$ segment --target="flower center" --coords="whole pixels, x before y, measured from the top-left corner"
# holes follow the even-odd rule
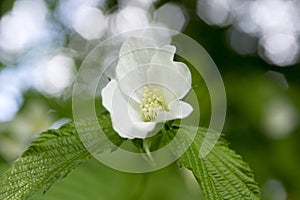
[[[144,86],[143,89],[142,101],[140,105],[140,110],[141,108],[143,120],[147,122],[154,121],[156,120],[157,116],[159,111],[163,111],[163,110],[167,111],[167,109],[164,103],[164,96],[162,91],[155,87],[152,87]]]

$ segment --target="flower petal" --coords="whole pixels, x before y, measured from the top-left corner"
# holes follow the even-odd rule
[[[176,47],[171,45],[166,45],[159,49],[158,49],[152,58],[151,63],[154,64],[158,64],[171,67],[171,68],[175,70],[179,73],[183,75],[186,79],[191,85],[191,75],[190,71],[186,65],[184,63],[180,62],[175,62],[173,61],[175,52],[176,52]]]
[[[180,118],[181,119],[185,118],[191,114],[193,110],[193,107],[189,104],[183,101],[177,100],[179,101],[175,101],[169,104],[168,109],[169,109],[169,113],[176,118]]]
[[[112,80],[101,90],[102,102],[103,106],[110,112],[112,109],[112,103],[113,93],[115,89],[117,86],[117,81],[113,79],[114,80]]]
[[[173,62],[175,51],[176,53],[176,47],[171,45],[166,45],[161,48],[157,49],[157,50],[153,56],[151,62],[152,63],[158,63],[164,65],[168,65]]]
[[[170,120],[176,119],[177,118],[170,114],[168,111],[162,111],[158,113],[156,120],[156,122],[164,122]]]
[[[126,134],[123,130],[119,128],[118,124],[116,119],[111,116],[112,125],[114,130],[118,133],[120,137],[125,138],[132,139],[135,137]]]
[[[169,103],[168,110],[170,111],[165,111],[159,112],[156,121],[159,122],[163,122],[169,120],[178,119],[182,119],[190,115],[193,110],[192,106],[189,104],[185,102],[179,100],[175,100],[177,101],[173,101],[170,105]]]
[[[138,94],[139,89],[147,84],[147,73],[149,68],[150,67],[146,65],[146,66],[137,67],[129,72],[120,79],[118,80],[118,84],[120,89],[122,92],[124,94],[135,100],[137,103],[141,103],[141,98],[139,97],[143,94]]]
[[[165,92],[165,97],[167,97],[167,103],[169,103],[176,99],[181,99],[188,93],[191,88],[191,84],[189,80],[185,79],[187,78],[173,68],[171,68],[168,66],[164,66],[156,64],[151,64],[151,66],[148,71],[147,76],[147,80],[150,85],[152,83],[160,85],[166,89],[164,90],[169,90],[169,93],[173,93],[172,97],[168,98],[167,94]]]
[[[120,78],[128,72],[135,68],[140,66],[142,65],[149,64],[155,52],[156,46],[154,42],[149,39],[141,38],[131,37],[125,41],[121,48],[119,55],[119,59],[118,64],[116,68],[116,74],[118,78]]]
[[[115,87],[113,91],[111,106],[111,110],[110,112],[114,130],[122,137],[129,138],[146,138],[148,134],[148,132],[152,131],[155,127],[155,123],[142,123],[142,121],[140,117],[139,119],[139,114],[137,109],[132,104],[132,100],[128,97],[122,94],[122,93],[119,88],[120,87]],[[107,98],[103,95],[103,99]],[[107,102],[107,100],[103,101]]]

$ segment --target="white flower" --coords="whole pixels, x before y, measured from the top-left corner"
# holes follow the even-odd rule
[[[102,90],[102,102],[104,107],[110,112],[113,128],[121,137],[128,138],[144,138],[149,137],[156,126],[156,124],[168,120],[185,118],[194,110],[189,104],[180,100],[188,93],[191,88],[191,74],[187,66],[183,63],[173,61],[174,54],[176,50],[174,46],[168,45],[159,48],[155,46],[154,42],[140,38],[129,38],[123,44],[120,51],[118,64],[116,68],[116,79],[112,79]]]

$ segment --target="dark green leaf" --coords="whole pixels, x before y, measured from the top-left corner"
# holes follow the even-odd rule
[[[241,156],[237,154],[232,150],[230,150],[226,141],[220,137],[217,143],[212,150],[206,157],[202,158],[199,157],[199,150],[203,142],[206,135],[211,134],[207,138],[209,143],[213,144],[213,138],[217,138],[218,134],[208,130],[199,128],[196,136],[189,148],[178,161],[179,165],[183,166],[191,170],[196,178],[202,190],[202,193],[205,199],[211,200],[226,199],[235,200],[246,199],[251,200],[260,198],[260,190],[257,183],[255,182],[253,174],[247,163],[243,161]],[[180,138],[180,142],[178,139],[178,147],[177,151],[184,147],[190,140],[188,134],[192,127],[180,127],[185,136]],[[172,139],[176,133],[176,129],[172,128],[168,133]]]
[[[0,178],[0,200],[8,200],[15,199],[13,200],[25,199],[37,191],[43,188],[45,192],[54,183],[63,178],[75,168],[92,156],[82,143],[76,130],[74,123],[70,123],[57,130],[49,130],[41,134],[22,155],[19,159],[15,161],[12,165]],[[88,120],[79,122],[81,127],[89,129],[98,123],[100,123],[108,138],[115,144],[119,145],[124,141],[112,130],[110,119],[108,113],[101,115],[100,120],[95,122]],[[98,147],[101,151],[108,150],[112,146],[104,145]]]

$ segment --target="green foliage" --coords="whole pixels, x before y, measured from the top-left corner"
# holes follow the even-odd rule
[[[78,167],[64,179],[54,184],[48,192],[44,195],[40,191],[30,198],[30,200],[154,200],[181,200],[185,199],[190,200],[199,200],[200,191],[195,184],[193,187],[185,181],[185,177],[181,172],[176,165],[171,165],[161,170],[144,174],[138,174],[126,173],[115,170],[104,165],[93,157]]]
[[[64,177],[80,164],[88,160],[91,156],[80,140],[79,136],[73,123],[70,123],[57,130],[50,130],[42,133],[22,155],[18,160],[13,163],[9,170],[0,177],[0,199],[6,200],[11,199],[25,199],[32,195],[40,189],[47,191],[51,185]],[[203,159],[199,157],[199,150],[205,138],[206,134],[209,134],[209,140],[213,139],[218,134],[201,128],[198,129],[196,137],[188,149],[178,161],[179,164],[191,170],[196,178],[202,190],[203,196],[207,199],[258,199],[260,194],[259,188],[254,179],[253,174],[246,163],[242,160],[241,156],[237,155],[234,151],[230,150],[227,143],[224,139],[219,139],[212,151]],[[172,140],[177,133],[178,127],[168,125],[164,130],[151,140],[151,146],[160,146]],[[108,113],[101,115],[99,122],[109,139],[115,144],[120,146],[124,140],[113,131]],[[181,127],[180,131],[185,134],[176,141],[178,148],[173,150],[180,152],[190,139],[188,135],[191,131],[193,127]],[[97,122],[87,120],[80,122],[80,126],[88,128],[93,127]],[[112,147],[104,145],[99,147],[101,151],[108,150]],[[135,140],[136,146],[143,148],[144,145]]]
[[[63,178],[80,164],[89,159],[91,155],[81,142],[75,128],[74,123],[70,123],[57,130],[49,130],[41,134],[22,155],[19,159],[15,161],[11,167],[0,178],[0,200],[12,199],[17,200],[27,198],[37,191],[42,188],[47,191],[52,184]],[[121,144],[123,140],[112,130],[108,114],[106,112],[100,119],[101,126],[107,131],[106,133],[111,140],[116,144]],[[85,121],[80,124],[83,126],[91,126],[92,121]],[[101,146],[103,152],[108,146]]]
[[[191,170],[196,178],[202,190],[203,196],[207,199],[231,199],[229,200],[236,199],[259,199],[260,195],[260,190],[256,182],[255,182],[253,174],[248,165],[248,164],[243,161],[241,156],[240,156],[228,148],[228,143],[220,137],[217,143],[209,154],[204,158],[199,158],[199,150],[205,137],[209,134],[208,140],[212,145],[215,138],[218,134],[208,130],[199,128],[197,135],[188,149],[178,161],[179,164]],[[181,131],[186,132],[178,144],[178,149],[183,148],[183,146],[187,145],[190,138],[188,138],[188,133],[191,129],[191,127],[181,127]],[[172,139],[176,133],[176,129],[172,128],[169,132]]]

